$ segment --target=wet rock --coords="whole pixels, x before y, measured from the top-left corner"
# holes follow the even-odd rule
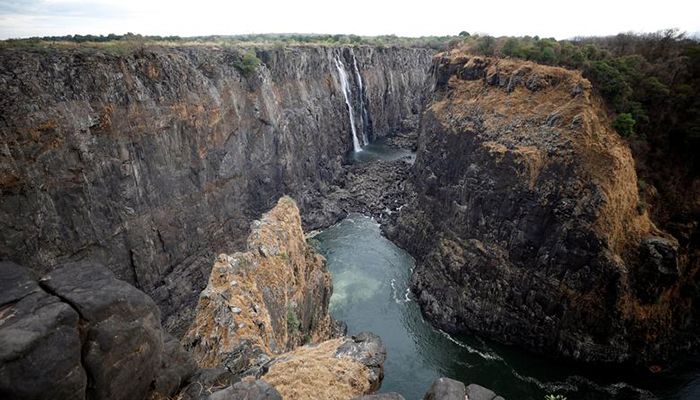
[[[442,377],[435,380],[428,391],[426,393],[423,398],[425,400],[465,400],[465,385],[461,382]],[[486,399],[477,398],[476,400],[484,400]],[[470,400],[475,400],[470,397],[467,398]]]
[[[87,376],[81,364],[81,348],[78,313],[69,305],[42,290],[26,269],[12,262],[0,262],[0,398],[21,400],[26,399],[85,399]]]

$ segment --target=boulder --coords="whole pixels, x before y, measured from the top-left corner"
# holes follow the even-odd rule
[[[282,400],[280,393],[273,387],[264,381],[260,380],[255,380],[253,381],[241,381],[225,389],[216,392],[208,396],[207,400]]]
[[[81,348],[78,313],[69,305],[42,290],[26,269],[12,262],[0,262],[0,398],[21,400],[38,399],[84,399],[87,382],[87,376],[81,365]]]
[[[117,279],[111,271],[100,265],[80,263],[63,264],[41,279],[42,286],[75,308],[80,315],[85,335],[83,346],[83,365],[89,372],[88,398],[97,399],[141,399],[145,397],[159,370],[163,348],[163,333],[160,323],[160,312],[156,305],[147,295],[125,282]]]
[[[25,399],[144,399],[150,396],[168,397],[174,395],[195,370],[195,363],[177,340],[163,331],[160,322],[160,313],[154,302],[145,294],[127,283],[117,279],[108,269],[98,264],[73,263],[61,265],[37,282],[25,268],[13,263],[2,262],[0,268],[0,398]]]
[[[370,392],[378,390],[381,384],[383,377],[383,365],[386,358],[386,349],[380,337],[370,332],[361,332],[356,335],[352,336],[344,341],[338,348],[336,352],[336,357],[343,358],[349,358],[365,366],[369,372]]]
[[[428,391],[423,398],[425,400],[465,400],[465,385],[461,382],[447,378],[442,377],[435,380]]]
[[[491,390],[476,384],[471,384],[467,386],[466,391],[467,399],[470,400],[504,400],[504,399]]]

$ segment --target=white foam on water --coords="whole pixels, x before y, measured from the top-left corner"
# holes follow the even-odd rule
[[[460,347],[465,349],[472,354],[476,354],[483,358],[488,360],[492,360],[503,361],[503,359],[498,355],[494,353],[490,352],[483,352],[455,339],[447,333],[440,329],[436,330],[439,332],[449,340],[454,343]]]

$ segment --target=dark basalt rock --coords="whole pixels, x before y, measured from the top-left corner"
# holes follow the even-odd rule
[[[681,274],[679,270],[678,259],[678,243],[674,240],[655,236],[651,236],[643,240],[640,244],[640,262],[635,272],[633,283],[636,295],[641,299],[648,303],[654,302],[659,296],[661,292],[677,281]]]
[[[241,381],[225,389],[213,393],[206,398],[208,400],[282,400],[281,396],[277,390],[262,380],[257,380],[253,381]]]
[[[379,389],[383,376],[383,366],[386,359],[386,349],[380,337],[370,332],[361,332],[353,336],[339,347],[336,352],[336,357],[348,357],[368,367],[370,372],[368,378],[370,382],[370,387],[369,391],[373,392]]]
[[[469,384],[466,389],[466,395],[468,400],[505,400],[503,397],[499,396],[491,390],[476,384]]]
[[[365,395],[353,398],[352,400],[405,400],[405,398],[399,394],[394,392],[384,393],[379,394]]]
[[[69,305],[42,290],[26,269],[12,262],[0,262],[0,398],[21,400],[28,399],[84,399],[87,382],[86,373],[81,364],[81,345],[78,313]]]
[[[465,385],[461,382],[447,378],[442,377],[435,380],[428,391],[426,393],[423,398],[425,400],[465,400]]]
[[[194,373],[196,366],[177,340],[161,329],[158,307],[147,295],[128,284],[115,278],[114,274],[101,265],[92,263],[74,263],[59,266],[37,283],[26,269],[15,264],[3,262],[0,266],[1,301],[0,312],[0,392],[4,398],[21,399],[142,399],[149,395],[171,396],[176,393],[184,382]]]
[[[629,148],[611,128],[590,84],[576,72],[519,61],[454,55],[435,58],[433,72],[438,85],[422,116],[418,150],[409,185],[417,191],[383,229],[387,236],[409,251],[418,260],[410,283],[422,310],[431,322],[450,332],[470,332],[535,351],[584,361],[641,363],[671,359],[676,352],[700,346],[692,310],[697,303],[693,282],[698,262],[679,256],[676,242],[656,230],[646,214],[640,213],[634,161]]]
[[[364,98],[368,113],[365,122],[371,137],[381,137],[403,127],[404,121],[421,113],[432,52],[425,49],[312,47],[256,50],[263,63],[251,77],[241,76],[232,63],[241,57],[236,49],[213,49],[199,46],[170,48],[154,47],[119,56],[90,49],[0,49],[0,114],[6,117],[0,127],[6,146],[0,157],[0,186],[0,223],[8,228],[0,238],[0,255],[43,273],[59,262],[86,260],[103,261],[117,276],[149,294],[161,308],[164,326],[180,336],[188,326],[199,292],[204,288],[215,255],[239,250],[251,222],[285,193],[296,197],[304,214],[316,207],[333,208],[317,202],[342,175],[343,165],[352,147],[347,109],[341,93],[334,58],[339,57],[347,67],[354,101],[359,103],[359,90],[352,68],[354,55],[364,82]],[[343,216],[339,208],[308,222],[319,227]],[[360,112],[356,113],[356,126],[360,126]]]
[[[125,282],[116,279],[113,273],[100,265],[85,263],[75,263],[60,266],[40,280],[41,285],[76,309],[80,315],[85,335],[83,346],[83,365],[89,373],[88,397],[95,399],[140,399],[145,397],[159,370],[161,356],[163,352],[163,334],[160,324],[160,313],[154,302],[142,292]]]

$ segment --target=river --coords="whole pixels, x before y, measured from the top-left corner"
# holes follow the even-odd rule
[[[380,335],[386,345],[388,356],[385,365],[385,376],[380,392],[398,392],[408,400],[420,399],[436,377],[445,376],[468,383],[476,383],[490,388],[509,400],[543,400],[546,394],[562,394],[569,400],[613,399],[618,400],[634,399],[695,400],[700,399],[700,364],[688,367],[683,371],[644,376],[627,374],[620,369],[614,370],[593,369],[542,358],[518,349],[501,345],[473,336],[451,336],[432,327],[422,316],[418,306],[412,299],[407,285],[415,261],[410,255],[382,236],[379,225],[371,218],[356,214],[308,239],[326,258],[333,278],[334,290],[330,305],[332,317],[347,322],[349,334],[367,330]]]

